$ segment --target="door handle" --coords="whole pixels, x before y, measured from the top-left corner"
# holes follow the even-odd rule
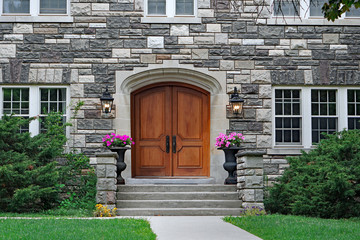
[[[176,153],[176,136],[173,136],[172,139],[172,152],[175,153]]]
[[[168,136],[166,136],[166,153],[169,153],[170,149],[170,137]]]

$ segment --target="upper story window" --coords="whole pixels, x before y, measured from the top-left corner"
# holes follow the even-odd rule
[[[298,16],[302,19],[319,19],[324,20],[323,14],[321,9],[324,4],[328,0],[301,0],[297,1],[291,0],[274,0],[273,5],[273,17],[279,17],[277,18],[286,17],[291,17],[296,19]],[[360,18],[360,8],[358,9],[352,7],[349,12],[344,13],[339,19],[352,18]]]
[[[360,129],[360,88],[330,87],[302,87],[276,87],[273,92],[274,99],[273,104],[273,124],[274,146],[296,146],[308,148],[317,143],[323,138],[323,133],[331,134],[344,129]]]
[[[22,126],[20,130],[22,132],[30,132],[34,135],[36,135],[40,132],[46,131],[43,123],[46,115],[50,112],[62,112],[63,119],[64,123],[69,118],[69,110],[65,107],[69,102],[69,98],[68,87],[31,86],[4,86],[0,88],[0,117],[5,114],[9,115],[12,114],[15,116],[26,118],[37,116],[39,117],[41,121],[31,121],[29,126]]]
[[[145,0],[145,16],[142,20],[142,22],[159,23],[202,23],[198,17],[197,19],[197,0]]]
[[[0,0],[0,11],[1,13],[0,22],[42,22],[46,21],[51,22],[68,22],[73,20],[69,17],[70,7],[70,0]],[[56,15],[56,18],[53,16]]]

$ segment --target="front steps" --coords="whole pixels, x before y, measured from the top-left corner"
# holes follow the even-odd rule
[[[225,216],[229,215],[236,216],[240,214],[241,206],[241,202],[238,198],[238,194],[234,185],[194,184],[173,185],[171,184],[165,185],[148,185],[118,185],[117,200],[116,206],[118,209],[117,214],[121,216],[156,216],[160,215],[169,216]]]

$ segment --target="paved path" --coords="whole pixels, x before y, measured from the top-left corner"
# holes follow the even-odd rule
[[[158,237],[157,240],[261,240],[261,239],[231,224],[225,222],[218,216],[156,216],[152,217],[147,217],[154,232]]]

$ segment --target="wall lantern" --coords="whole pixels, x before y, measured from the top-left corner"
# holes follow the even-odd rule
[[[105,113],[111,113],[112,107],[113,107],[113,103],[114,99],[108,91],[108,87],[106,85],[106,89],[104,93],[103,91],[103,95],[100,97],[102,108],[102,112]]]
[[[236,86],[234,89],[233,95],[232,93],[229,100],[229,104],[233,113],[233,114],[237,115],[241,115],[243,111],[243,106],[244,100],[240,98]]]

